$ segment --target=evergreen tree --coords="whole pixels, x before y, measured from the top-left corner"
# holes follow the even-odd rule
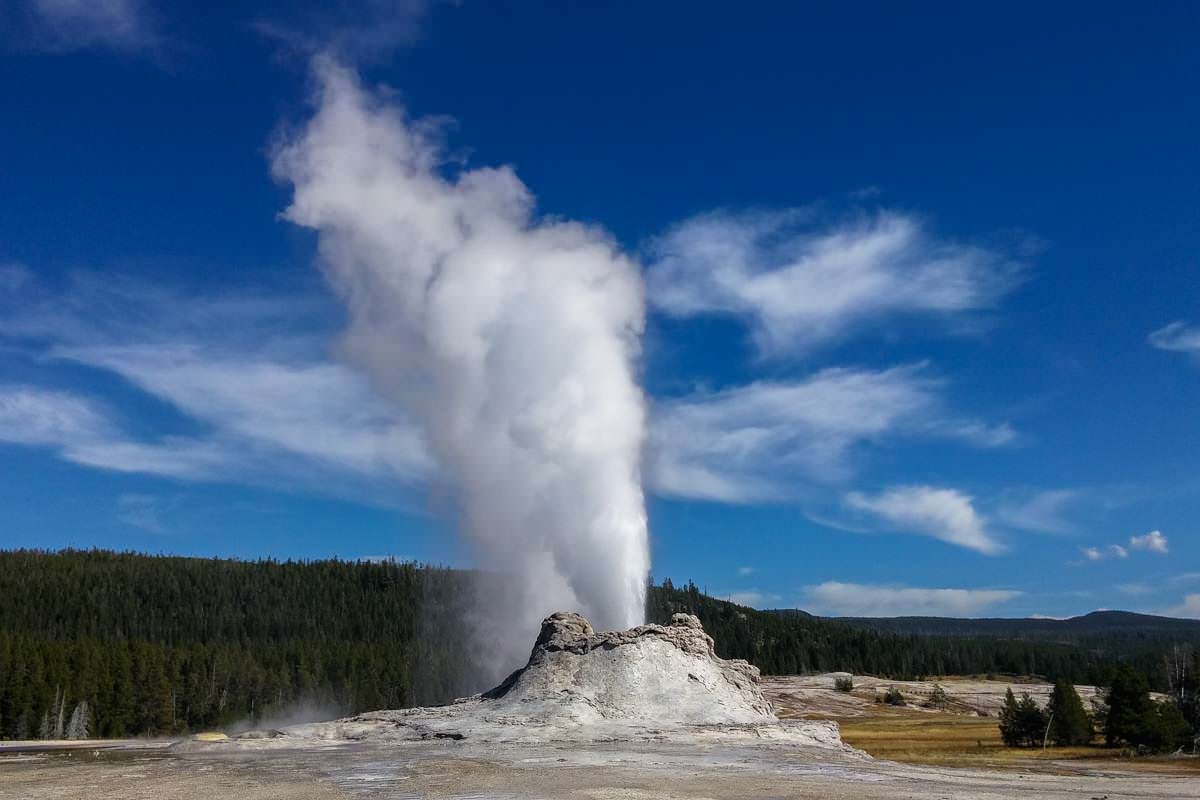
[[[999,714],[999,727],[1002,740],[1004,744],[1011,747],[1019,745],[1021,741],[1018,709],[1017,702],[1010,686],[1006,691],[1005,698]]]
[[[1149,689],[1145,677],[1124,666],[1115,670],[1111,683],[1105,695],[1106,706],[1104,727],[1105,741],[1109,747],[1119,743],[1145,744],[1152,726],[1155,713],[1154,705],[1149,696]]]
[[[1020,700],[1016,700],[1010,687],[1006,692],[1005,700],[1001,710],[999,724],[1002,740],[1007,746],[1029,746],[1042,744],[1048,718],[1028,693],[1023,693]]]
[[[1056,745],[1063,746],[1083,745],[1089,743],[1093,735],[1092,723],[1074,686],[1061,678],[1056,682],[1046,710],[1050,715],[1050,738]]]
[[[1168,752],[1193,744],[1193,731],[1178,705],[1171,701],[1153,702],[1153,712],[1142,744],[1151,750]]]

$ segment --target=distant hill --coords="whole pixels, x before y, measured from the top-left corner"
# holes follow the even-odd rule
[[[1188,636],[1200,637],[1200,620],[1182,619],[1122,611],[1096,611],[1085,615],[1063,619],[1029,618],[979,618],[921,617],[915,616],[886,618],[848,617],[828,618],[855,627],[906,634],[952,636],[981,636],[1068,641],[1083,636],[1111,634]]]
[[[1173,643],[1200,645],[1200,620],[1174,618],[1123,611],[1096,611],[1085,615],[1063,619],[1029,618],[966,618],[910,616],[894,617],[841,617],[819,618],[797,608],[771,612],[786,617],[800,619],[821,619],[875,632],[915,636],[985,638],[1066,644],[1123,656]]]

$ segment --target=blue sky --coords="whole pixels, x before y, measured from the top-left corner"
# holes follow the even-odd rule
[[[990,10],[959,4],[825,6],[652,4],[645,8],[525,3],[357,4],[334,16],[285,4],[176,7],[136,0],[79,5],[42,0],[6,4],[0,20],[0,546],[129,548],[154,552],[253,557],[394,556],[468,565],[421,434],[344,355],[345,310],[318,268],[317,236],[283,218],[292,190],[271,173],[273,148],[311,115],[310,49],[331,48],[389,103],[440,122],[453,168],[509,165],[536,197],[539,214],[601,226],[643,273],[648,313],[638,374],[651,403],[644,467],[654,571],[760,607],[797,606],[828,614],[1069,615],[1106,607],[1200,616],[1200,103],[1194,90],[1200,13],[1193,3],[1160,3],[1137,11],[1085,4],[1017,4]]]

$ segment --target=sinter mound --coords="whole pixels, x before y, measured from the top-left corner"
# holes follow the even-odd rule
[[[642,625],[629,630],[595,633],[586,619],[576,613],[558,612],[545,619],[527,664],[490,691],[440,707],[372,712],[337,721],[299,725],[268,733],[254,731],[243,737],[260,742],[344,741],[375,740],[468,739],[480,741],[624,740],[681,736],[752,736],[843,749],[835,723],[778,720],[758,686],[759,670],[745,661],[720,659],[696,616],[675,614],[670,625]]]

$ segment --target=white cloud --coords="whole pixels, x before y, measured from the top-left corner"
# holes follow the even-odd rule
[[[421,36],[432,5],[431,0],[341,0],[337,3],[306,7],[299,4],[285,4],[274,11],[276,15],[258,20],[254,26],[257,31],[299,55],[309,57],[319,53],[332,54],[345,63],[364,63],[385,61],[399,49],[414,44]]]
[[[1175,321],[1151,333],[1148,338],[1151,345],[1162,350],[1195,354],[1200,354],[1200,327],[1181,321]]]
[[[1009,590],[945,588],[911,588],[836,582],[826,582],[805,588],[807,609],[815,613],[841,616],[973,616],[988,608],[1008,601],[1022,595],[1021,591]]]
[[[1168,540],[1159,530],[1154,530],[1140,536],[1130,536],[1129,545],[1132,549],[1141,550],[1146,550],[1160,554],[1168,554]]]
[[[1138,596],[1148,594],[1153,592],[1153,588],[1141,583],[1129,583],[1125,584],[1121,584],[1116,587],[1123,594],[1134,596]]]
[[[997,554],[1005,548],[990,535],[984,520],[976,510],[971,497],[953,489],[924,486],[900,486],[889,488],[875,496],[853,491],[845,496],[846,503],[852,509],[877,516],[890,527],[906,532],[929,536],[946,542],[987,554]]]
[[[117,497],[117,518],[121,521],[132,526],[154,533],[162,534],[168,532],[161,517],[162,505],[160,498],[153,495],[134,493],[123,493]]]
[[[1081,547],[1080,552],[1087,561],[1097,561],[1106,560],[1111,558],[1124,559],[1128,557],[1128,551],[1120,545],[1113,544],[1103,547]]]
[[[737,574],[741,576],[747,576],[754,573],[757,570],[753,567],[749,566],[742,566],[737,569]]]
[[[150,394],[167,401],[195,419],[212,424],[216,435],[281,450],[352,471],[412,481],[429,471],[429,463],[416,433],[372,392],[362,377],[339,365],[324,363],[286,364],[245,355],[223,356],[194,345],[128,345],[88,347],[63,347],[52,351],[59,357],[114,372]],[[194,449],[178,448],[170,451],[196,465]]]
[[[92,403],[69,393],[19,385],[0,386],[0,441],[16,444],[58,447],[68,444],[98,441],[107,437],[110,427],[103,413]]]
[[[763,354],[799,353],[849,333],[853,328],[900,314],[947,315],[990,308],[1020,281],[1020,269],[1009,259],[985,249],[937,240],[913,217],[891,211],[865,215],[851,221],[822,227],[812,214],[802,211],[739,214],[716,212],[694,217],[674,226],[652,244],[653,261],[647,272],[650,302],[670,315],[727,314],[746,319]]]
[[[998,521],[1015,528],[1041,533],[1066,534],[1074,532],[1077,528],[1070,516],[1070,510],[1087,496],[1086,491],[1073,489],[1039,491],[1015,496],[1010,493],[999,504],[995,511],[995,517]]]
[[[229,481],[275,486],[295,486],[390,503],[403,502],[397,491],[427,478],[433,468],[413,427],[356,372],[328,360],[315,333],[323,324],[313,298],[280,295],[186,296],[114,276],[79,273],[64,286],[53,290],[29,278],[5,283],[9,291],[0,294],[0,337],[44,364],[78,364],[119,376],[145,393],[177,409],[197,432],[154,436],[140,432],[113,409],[73,393],[23,386],[0,387],[0,441],[53,448],[66,461],[102,469],[158,475],[186,480]]]
[[[755,608],[760,608],[777,605],[782,599],[781,595],[763,592],[755,588],[745,590],[722,593],[718,593],[717,596],[735,604]]]
[[[1166,616],[1184,618],[1200,619],[1200,594],[1187,594],[1184,598],[1182,604],[1157,612],[1162,615]]]
[[[81,50],[111,50],[124,53],[152,50],[160,46],[162,40],[158,14],[149,0],[19,0],[9,14],[10,29],[6,36],[12,48],[60,53]]]
[[[649,452],[649,480],[659,494],[731,502],[786,498],[795,494],[797,476],[816,482],[838,481],[852,474],[851,455],[856,446],[894,436],[949,438],[977,446],[993,446],[1011,441],[1011,430],[952,418],[944,412],[939,394],[942,382],[927,375],[923,365],[909,365],[878,371],[842,368],[825,369],[801,380],[786,382],[759,382],[722,391],[660,402],[654,407]]]
[[[274,485],[286,482],[284,468],[288,465],[264,463],[255,453],[238,449],[236,443],[180,437],[170,437],[144,442],[117,437],[64,444],[61,454],[64,459],[80,465],[120,472],[146,474],[185,480],[212,481],[236,481]]]

